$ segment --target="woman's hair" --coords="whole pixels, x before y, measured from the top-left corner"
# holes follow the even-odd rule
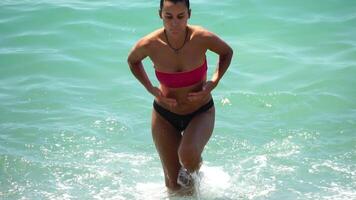
[[[184,2],[186,5],[189,11],[190,7],[190,5],[189,0],[160,0],[160,10],[162,10],[164,1],[169,1],[174,3],[175,4],[179,2]]]

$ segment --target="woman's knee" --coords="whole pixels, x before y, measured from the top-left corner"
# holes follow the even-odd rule
[[[190,171],[194,171],[198,169],[201,161],[201,156],[197,148],[192,145],[188,145],[190,146],[181,146],[178,151],[179,159],[181,163],[183,166],[184,167]]]

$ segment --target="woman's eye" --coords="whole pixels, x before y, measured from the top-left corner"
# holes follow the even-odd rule
[[[185,17],[183,16],[178,16],[178,19],[183,19]]]
[[[174,17],[170,16],[166,16],[167,19],[172,19]]]

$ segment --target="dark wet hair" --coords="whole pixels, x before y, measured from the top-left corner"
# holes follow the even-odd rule
[[[175,4],[179,2],[184,2],[188,9],[189,10],[190,9],[190,5],[189,0],[160,0],[160,10],[162,10],[164,1],[169,1],[174,3]]]

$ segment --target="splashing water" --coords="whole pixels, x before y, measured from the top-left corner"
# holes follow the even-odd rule
[[[200,183],[201,179],[200,178],[199,173],[198,171],[194,171],[191,175],[191,176],[193,180],[195,192],[196,199],[199,200],[200,200],[200,189],[199,191],[200,187]]]

